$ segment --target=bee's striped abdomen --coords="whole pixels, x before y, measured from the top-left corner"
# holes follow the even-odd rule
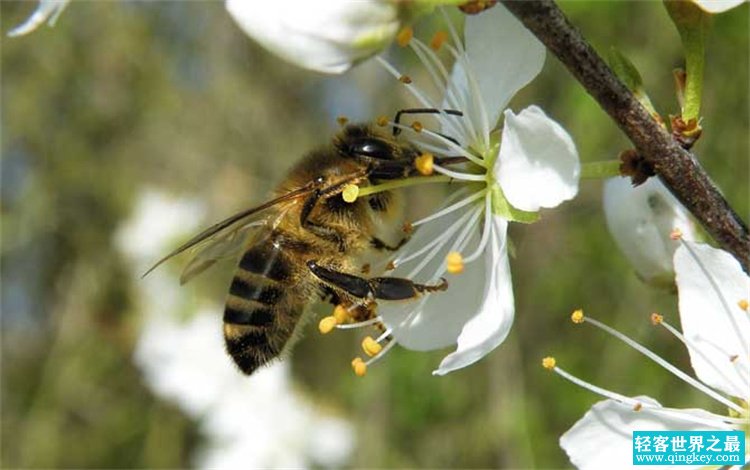
[[[287,312],[288,304],[285,300],[286,283],[291,278],[293,266],[278,245],[269,237],[252,246],[243,254],[230,287],[224,314],[224,333],[228,352],[243,372],[249,374],[279,355],[294,329],[294,324],[286,318],[289,314],[296,316],[296,312]]]

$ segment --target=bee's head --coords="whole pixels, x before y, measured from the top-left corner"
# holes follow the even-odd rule
[[[401,144],[394,138],[383,132],[379,132],[371,126],[366,124],[352,124],[345,127],[335,140],[335,145],[341,156],[345,158],[361,159],[366,161],[379,160],[412,160],[416,157],[416,153],[411,147]]]

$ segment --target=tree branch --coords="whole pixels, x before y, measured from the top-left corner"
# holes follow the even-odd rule
[[[587,91],[612,118],[634,145],[639,154],[650,164],[662,181],[724,249],[733,254],[740,262],[746,272],[750,272],[750,236],[746,225],[731,207],[692,154],[680,146],[651,116],[571,23],[552,0],[531,0],[517,1],[501,0],[506,7],[562,62]]]

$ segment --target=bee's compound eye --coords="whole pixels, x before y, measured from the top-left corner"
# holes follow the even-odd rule
[[[382,159],[393,159],[393,153],[391,147],[381,140],[373,138],[367,138],[353,143],[350,147],[350,153],[353,155],[359,155]]]

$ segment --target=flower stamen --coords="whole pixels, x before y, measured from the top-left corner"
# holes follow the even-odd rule
[[[430,176],[433,172],[434,156],[430,153],[424,153],[415,159],[415,166],[418,172],[425,176]]]
[[[435,51],[439,51],[448,39],[448,33],[442,30],[438,30],[433,36],[430,42],[430,47]]]
[[[344,201],[348,203],[352,203],[356,201],[360,193],[360,189],[358,185],[354,184],[347,184],[344,188],[342,192],[342,197]]]
[[[403,28],[399,32],[396,37],[396,41],[399,46],[404,47],[408,45],[413,37],[413,29],[408,26]]]
[[[449,253],[446,257],[446,269],[448,273],[453,274],[460,274],[464,269],[464,264],[462,255],[459,253],[454,251]]]

